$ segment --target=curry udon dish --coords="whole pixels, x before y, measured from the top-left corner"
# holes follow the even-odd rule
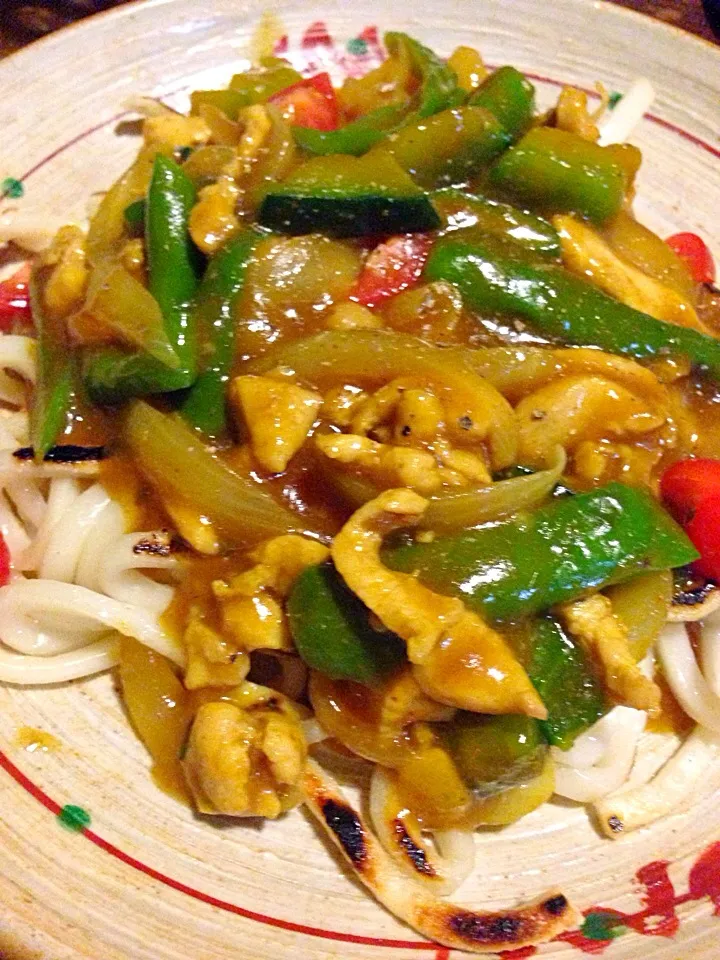
[[[222,89],[195,91],[188,116],[147,100],[142,145],[133,164],[102,197],[87,227],[65,225],[0,291],[1,500],[0,680],[12,684],[58,683],[116,668],[131,724],[150,754],[155,784],[203,814],[276,819],[304,803],[378,901],[416,930],[450,947],[489,951],[546,941],[576,922],[575,912],[558,889],[502,913],[462,908],[444,899],[473,869],[473,832],[512,823],[556,796],[588,805],[602,832],[615,839],[676,809],[708,771],[720,737],[720,623],[715,579],[720,578],[720,307],[709,249],[692,233],[661,240],[632,215],[640,151],[625,141],[649,103],[646,81],[619,100],[565,87],[552,110],[538,112],[533,84],[510,65],[488,72],[478,52],[463,45],[445,61],[404,33],[388,33],[386,60],[366,75],[334,86],[326,72],[305,79],[285,60],[266,58]],[[369,771],[368,823],[344,796],[330,772],[353,757]],[[681,739],[665,765],[629,783],[646,728]]]

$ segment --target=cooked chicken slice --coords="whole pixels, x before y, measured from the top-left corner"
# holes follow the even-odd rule
[[[630,653],[627,632],[617,617],[613,614],[611,601],[602,594],[595,594],[589,597],[564,604],[559,609],[560,618],[570,633],[584,645],[602,668],[605,683],[610,692],[624,705],[655,713],[660,707],[661,691],[655,683],[644,675]]]
[[[187,689],[192,690],[204,687],[236,687],[244,681],[250,669],[250,659],[247,653],[196,617],[191,620],[184,633],[183,639],[187,652],[187,664],[184,677],[184,684]]]
[[[388,630],[395,632],[407,642],[409,660],[414,663],[423,662],[449,628],[464,615],[464,607],[460,600],[439,595],[425,587],[410,575],[391,571],[380,561],[380,550],[384,536],[396,529],[415,525],[426,509],[427,501],[409,489],[388,490],[357,510],[334,539],[331,552],[336,568],[349,587],[376,615]]]
[[[299,717],[288,701],[275,691],[246,682],[230,695],[230,700],[203,704],[198,710],[191,731],[183,766],[187,781],[198,809],[204,813],[275,818],[299,802],[298,786],[304,773],[307,750]]]
[[[389,570],[382,564],[380,553],[383,537],[395,529],[417,524],[428,503],[410,490],[391,490],[382,494],[356,511],[334,540],[331,552],[335,566],[349,587],[389,629],[406,641],[409,661],[416,666],[415,677],[422,690],[435,700],[450,706],[490,713],[524,713],[542,718],[546,716],[545,708],[523,669],[501,636],[474,614],[466,611],[460,600],[434,593],[410,575]]]
[[[44,287],[43,298],[45,306],[49,313],[56,317],[65,317],[82,304],[87,286],[89,275],[85,247],[85,234],[79,226],[69,225],[61,228],[55,237],[50,248],[43,257],[43,264],[53,267]]]
[[[588,279],[605,292],[627,305],[663,321],[710,333],[698,317],[694,307],[677,292],[620,259],[602,237],[588,225],[567,215],[557,215],[552,220],[561,237],[563,263],[570,271]]]
[[[519,461],[525,463],[548,462],[555,448],[559,445],[570,451],[582,441],[590,439],[634,437],[657,430],[665,425],[666,417],[656,411],[649,404],[618,384],[601,377],[580,375],[567,377],[544,386],[522,399],[516,408],[520,442]]]
[[[254,455],[263,468],[276,473],[283,472],[292,458],[302,446],[306,439],[323,401],[320,394],[304,389],[296,384],[263,376],[246,375],[233,379],[230,390],[230,399],[249,428],[251,445]]]

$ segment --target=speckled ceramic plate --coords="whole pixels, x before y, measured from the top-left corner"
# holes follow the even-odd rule
[[[226,960],[362,958],[448,958],[448,951],[429,944],[385,913],[351,880],[301,810],[276,823],[213,822],[199,818],[157,790],[148,774],[148,758],[129,729],[111,675],[46,689],[0,688],[0,955],[7,960]],[[462,41],[479,46],[490,64],[513,63],[536,78],[547,100],[566,81],[590,88],[596,79],[620,91],[638,74],[649,76],[659,91],[657,103],[636,134],[646,158],[640,180],[639,214],[662,234],[682,228],[700,232],[719,248],[720,51],[691,37],[610,5],[582,0],[416,0],[406,6],[367,0],[363,3],[297,0],[272,6],[286,33],[288,54],[306,67],[361,72],[377,54],[375,26],[409,30],[445,54]],[[266,0],[153,0],[119,9],[45,40],[0,64],[0,178],[14,195],[21,179],[25,196],[5,195],[0,211],[18,205],[50,217],[83,217],[89,195],[107,186],[128,162],[137,144],[121,124],[123,101],[131,94],[152,93],[182,104],[187,89],[219,83],[246,65],[253,33]],[[467,905],[497,907],[559,884],[586,915],[582,928],[537,951],[545,958],[607,952],[608,959],[651,958],[710,960],[720,955],[720,769],[682,811],[617,842],[601,839],[581,806],[550,804],[508,829],[479,837],[477,869],[456,896]],[[59,749],[27,751],[17,736],[23,726],[43,729],[58,738]],[[649,739],[647,762],[659,763],[658,744]],[[67,804],[82,807],[91,819],[68,816]]]

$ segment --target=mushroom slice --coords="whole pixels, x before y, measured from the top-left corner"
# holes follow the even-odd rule
[[[429,939],[451,948],[477,953],[492,953],[529,946],[551,940],[575,924],[578,916],[563,894],[553,889],[537,901],[514,908],[490,912],[475,911],[440,899],[421,888],[398,868],[365,823],[361,815],[350,805],[338,786],[312,759],[307,762],[303,785],[306,804],[358,877],[381,904],[398,918]]]

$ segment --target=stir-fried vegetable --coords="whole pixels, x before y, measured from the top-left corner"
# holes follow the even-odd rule
[[[505,66],[493,72],[470,98],[469,105],[483,107],[495,116],[510,139],[515,140],[521,135],[531,122],[535,106],[535,91],[533,86],[515,67]]]
[[[677,525],[647,493],[616,483],[598,490],[560,499],[530,514],[450,537],[385,548],[384,559],[393,569],[416,572],[421,581],[436,590],[462,598],[467,605],[497,619],[529,615],[602,586],[627,579],[640,572],[667,569],[691,562],[696,556],[695,550]]]
[[[680,461],[668,468],[661,480],[661,493],[670,510],[683,527],[700,554],[700,558],[695,560],[694,569],[702,575],[714,580],[720,579],[720,460],[700,458]]]
[[[405,660],[404,646],[396,636],[373,628],[369,621],[369,611],[345,585],[330,563],[316,567],[310,567],[297,578],[288,602],[288,616],[297,649],[304,661],[311,667],[334,679],[348,679],[364,685],[375,686],[384,679]]]
[[[595,345],[605,350],[642,359],[671,355],[686,357],[701,371],[720,383],[720,342],[711,336],[664,322],[626,306],[585,281],[556,266],[539,266],[514,258],[498,247],[475,240],[469,244],[450,238],[435,246],[426,266],[425,276],[431,280],[447,280],[458,285],[467,304],[482,312],[511,316],[525,321],[541,334],[569,343]]]
[[[266,538],[292,532],[309,532],[303,518],[276,502],[266,490],[251,480],[236,473],[206,447],[195,432],[176,415],[165,415],[140,400],[131,405],[124,418],[123,437],[138,467],[157,488],[160,494],[180,503],[204,522],[212,524],[229,545],[240,543],[256,543]]]

